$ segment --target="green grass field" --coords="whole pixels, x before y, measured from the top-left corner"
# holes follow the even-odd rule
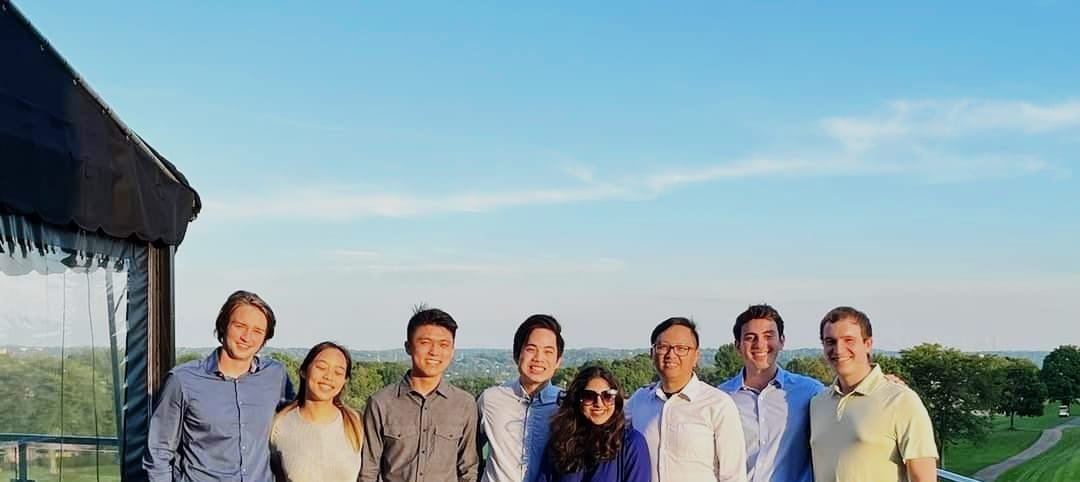
[[[944,455],[946,469],[964,475],[972,475],[979,470],[1002,461],[1024,450],[1036,441],[1043,430],[1057,425],[1067,420],[1057,417],[1058,406],[1057,402],[1046,404],[1043,415],[1039,417],[1016,417],[1016,430],[1009,430],[1009,417],[995,416],[992,421],[992,432],[983,444],[977,445],[967,442],[947,446]],[[1080,413],[1080,405],[1074,404],[1071,408],[1071,413],[1076,414]]]
[[[51,475],[47,469],[32,467],[27,476],[36,482],[98,482],[97,473],[94,467],[87,467],[65,468],[62,480],[57,473]],[[101,466],[100,482],[120,482],[119,466]],[[0,473],[0,481],[5,482],[15,479],[14,467],[5,463]]]
[[[120,482],[120,469],[114,458],[114,453],[101,458],[101,465],[100,470],[89,464],[91,460],[84,455],[80,461],[67,460],[63,469],[63,478],[59,474],[51,473],[48,467],[32,463],[28,468],[28,478],[37,482]],[[17,467],[15,463],[10,463],[5,456],[0,467],[0,482],[7,482],[16,478]],[[0,450],[0,454],[7,456],[8,450]],[[100,472],[100,479],[97,477]]]
[[[1025,463],[1006,472],[997,481],[1002,482],[1072,482],[1080,480],[1080,429],[1069,429],[1063,432],[1062,438],[1053,448]]]

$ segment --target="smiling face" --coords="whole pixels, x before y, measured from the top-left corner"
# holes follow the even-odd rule
[[[561,362],[558,352],[556,334],[551,330],[544,328],[533,329],[522,348],[517,362],[522,385],[540,385],[552,379]]]
[[[780,335],[776,322],[765,318],[757,318],[743,324],[741,328],[742,333],[736,347],[743,359],[745,367],[749,370],[765,371],[775,369],[777,358],[784,345],[784,337]]]
[[[838,377],[845,379],[864,374],[870,370],[870,362],[869,357],[872,347],[872,337],[864,337],[860,326],[852,318],[846,318],[835,322],[825,324],[822,331],[822,341],[824,354],[826,359]]]
[[[412,360],[411,375],[423,378],[438,377],[445,372],[454,356],[454,336],[447,328],[432,324],[425,324],[416,328],[411,338],[406,344],[406,349]]]
[[[698,362],[699,354],[696,341],[692,331],[687,326],[674,325],[659,334],[652,349],[653,362],[660,377],[665,381],[670,381],[681,385],[689,381]],[[677,352],[685,350],[685,354],[681,355]]]
[[[595,425],[602,425],[608,421],[612,416],[615,410],[615,404],[617,403],[614,398],[609,396],[610,401],[605,401],[605,394],[613,388],[606,380],[600,377],[595,377],[590,379],[585,388],[587,395],[589,391],[602,395],[597,397],[584,397],[581,407],[582,412],[585,418]]]
[[[304,374],[306,391],[304,395],[306,400],[315,401],[331,401],[340,393],[346,382],[348,367],[348,362],[344,354],[338,349],[330,347],[321,351],[312,361]]]
[[[229,358],[239,362],[250,362],[258,351],[262,348],[266,340],[267,319],[261,310],[250,305],[238,305],[230,314],[224,339],[223,348]]]

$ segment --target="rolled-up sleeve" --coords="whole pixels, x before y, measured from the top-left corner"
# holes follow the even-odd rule
[[[179,445],[184,407],[184,401],[182,385],[180,377],[170,375],[165,381],[150,420],[147,441],[147,449],[144,455],[143,466],[150,482],[172,482],[172,465]]]

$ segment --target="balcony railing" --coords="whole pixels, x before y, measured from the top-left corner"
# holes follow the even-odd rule
[[[62,444],[66,446],[101,447],[118,447],[118,439],[114,437],[66,436],[30,434],[0,433],[0,444],[15,443],[17,451],[17,468],[16,477],[10,482],[34,482],[28,476],[29,464],[29,450],[33,445],[48,444]],[[938,480],[945,482],[981,482],[976,479],[953,473],[942,469],[938,469]]]
[[[36,445],[51,444],[58,444],[67,447],[92,447],[96,449],[103,447],[117,448],[119,444],[117,437],[104,437],[57,435],[28,434],[14,433],[0,433],[0,445],[9,444],[14,444],[16,449],[16,456],[17,460],[15,478],[10,482],[35,482],[29,477],[30,459],[29,454],[32,447]]]
[[[982,482],[978,480],[968,477],[950,472],[943,469],[938,469],[938,477],[939,481],[956,482]]]

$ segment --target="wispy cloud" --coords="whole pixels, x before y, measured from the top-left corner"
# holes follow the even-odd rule
[[[400,218],[442,214],[485,212],[523,206],[568,204],[608,200],[648,200],[687,185],[739,179],[790,176],[906,175],[932,182],[955,182],[1046,173],[1059,176],[1069,176],[1069,170],[1030,152],[973,152],[956,148],[979,135],[993,135],[997,139],[1016,139],[1061,132],[1074,135],[1080,128],[1080,100],[1045,105],[1019,101],[961,99],[957,100],[900,100],[886,103],[880,111],[861,116],[823,118],[812,125],[829,148],[802,157],[778,156],[730,160],[707,165],[675,167],[605,177],[586,164],[575,163],[561,167],[568,180],[564,185],[489,191],[471,191],[431,195],[374,191],[369,187],[342,185],[300,186],[245,196],[216,198],[206,196],[207,213],[220,218],[312,218],[327,221],[346,221],[374,217]],[[446,270],[465,267],[445,266]]]
[[[333,260],[336,271],[362,272],[380,276],[398,274],[466,274],[499,276],[508,275],[558,275],[619,272],[626,269],[626,262],[615,258],[577,259],[570,260],[554,258],[532,259],[503,259],[499,260],[479,259],[457,259],[447,262],[444,255],[435,259],[399,258],[389,255],[381,255],[367,251],[343,250],[325,250],[323,257]]]
[[[1041,105],[1022,101],[960,99],[956,100],[899,100],[887,103],[882,111],[867,116],[831,117],[822,120],[821,125],[826,134],[853,150],[864,150],[885,142],[951,139],[987,133],[1005,133],[1029,135],[1080,128],[1080,100]]]
[[[415,196],[396,194],[375,194],[357,191],[348,186],[329,186],[292,188],[277,192],[227,199],[206,201],[207,211],[223,217],[236,218],[296,217],[316,218],[333,221],[343,221],[371,217],[391,217],[395,218],[458,212],[482,212],[518,206],[562,204],[613,198],[630,194],[624,187],[612,183],[570,187],[494,192],[468,192],[443,196]]]
[[[849,163],[831,162],[814,162],[797,159],[754,159],[692,169],[674,170],[663,172],[646,177],[643,184],[650,192],[659,194],[686,184],[703,183],[731,179],[780,175],[819,174],[839,172],[859,168]]]

